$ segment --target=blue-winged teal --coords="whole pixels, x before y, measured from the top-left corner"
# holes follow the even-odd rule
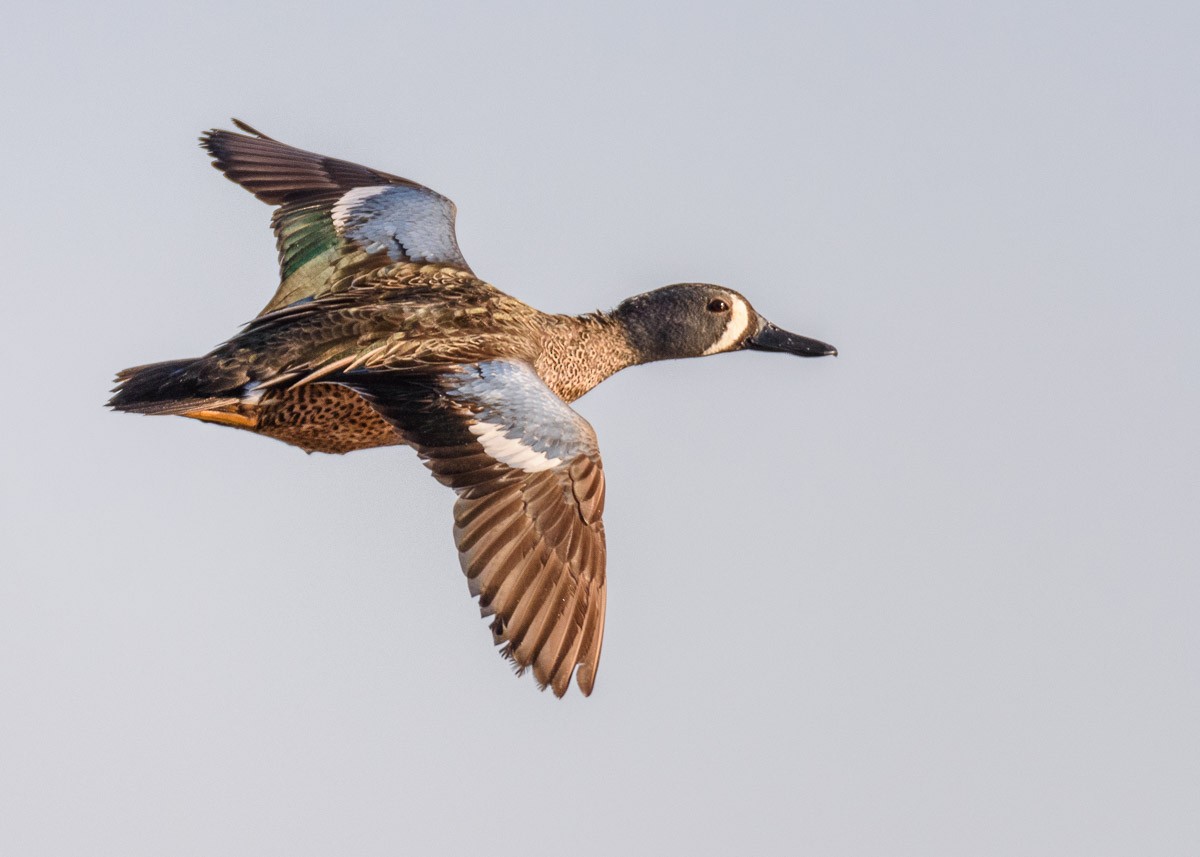
[[[600,655],[605,607],[604,481],[595,433],[568,404],[623,367],[659,360],[701,356],[750,348],[809,356],[837,354],[832,346],[779,329],[762,318],[738,292],[720,286],[695,283],[673,285],[625,300],[613,311],[572,316],[541,313],[475,277],[459,250],[455,234],[455,207],[449,199],[406,179],[284,145],[235,120],[246,135],[214,129],[200,139],[222,173],[273,207],[282,282],[262,313],[233,338],[203,357],[147,365],[122,371],[110,406],[121,411],[180,415],[254,431],[312,451],[340,452],[391,444],[412,445],[439,481],[455,489],[454,534],[468,584],[505,655],[562,697],[576,668],[579,689],[590,695]]]

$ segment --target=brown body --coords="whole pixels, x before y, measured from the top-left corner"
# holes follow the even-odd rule
[[[294,445],[307,452],[339,453],[404,443],[393,427],[355,391],[343,385],[302,378],[347,360],[338,345],[351,347],[363,366],[463,362],[502,355],[530,362],[543,380],[564,401],[573,402],[610,375],[637,362],[621,328],[599,312],[579,316],[544,314],[464,272],[433,266],[407,263],[388,267],[348,290],[332,322],[323,303],[320,324],[310,325],[297,318],[286,324],[254,325],[227,345],[232,361],[252,354],[257,362],[272,345],[288,354],[288,362],[269,369],[291,384],[260,378],[272,384],[256,401],[239,401],[187,411],[184,416],[250,431]],[[295,310],[275,312],[266,321],[304,314],[306,305]],[[310,345],[314,354],[295,348],[300,343]],[[455,330],[457,339],[447,340],[445,330]]]

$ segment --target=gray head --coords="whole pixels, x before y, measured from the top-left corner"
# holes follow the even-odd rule
[[[744,349],[785,352],[807,357],[837,355],[836,348],[822,342],[785,331],[760,316],[739,292],[721,286],[698,283],[688,283],[668,286],[627,299],[613,311],[612,317],[621,323],[641,362],[708,355]]]

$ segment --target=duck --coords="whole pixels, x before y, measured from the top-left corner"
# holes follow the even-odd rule
[[[562,698],[574,681],[585,697],[594,689],[603,640],[606,604],[605,482],[596,433],[570,404],[623,368],[659,361],[753,350],[811,357],[837,355],[835,347],[769,323],[737,290],[710,283],[678,283],[628,298],[611,310],[570,315],[543,313],[476,277],[460,250],[455,232],[456,208],[450,199],[409,179],[286,145],[235,119],[236,131],[210,129],[199,138],[217,170],[271,207],[281,278],[276,292],[257,317],[205,356],[139,365],[119,372],[108,407],[128,413],[175,415],[261,434],[309,451],[337,454],[390,445],[411,446],[438,481],[454,490],[453,533],[462,570],[499,650],[519,674],[530,670],[540,688]]]

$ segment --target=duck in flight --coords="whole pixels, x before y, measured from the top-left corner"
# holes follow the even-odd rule
[[[291,147],[234,120],[241,133],[213,129],[200,138],[218,170],[275,209],[273,218],[282,282],[262,313],[236,335],[204,356],[138,366],[119,373],[110,406],[119,411],[178,415],[255,432],[313,451],[338,453],[399,443],[413,447],[436,478],[456,492],[453,531],[464,573],[503,655],[561,698],[574,675],[584,696],[594,688],[603,634],[606,597],[603,472],[595,432],[569,404],[625,366],[750,349],[812,357],[837,354],[831,345],[785,331],[767,321],[734,289],[702,283],[675,284],[627,299],[613,310],[573,316],[542,313],[477,278],[460,252],[455,233],[455,206],[449,199],[407,179]]]

